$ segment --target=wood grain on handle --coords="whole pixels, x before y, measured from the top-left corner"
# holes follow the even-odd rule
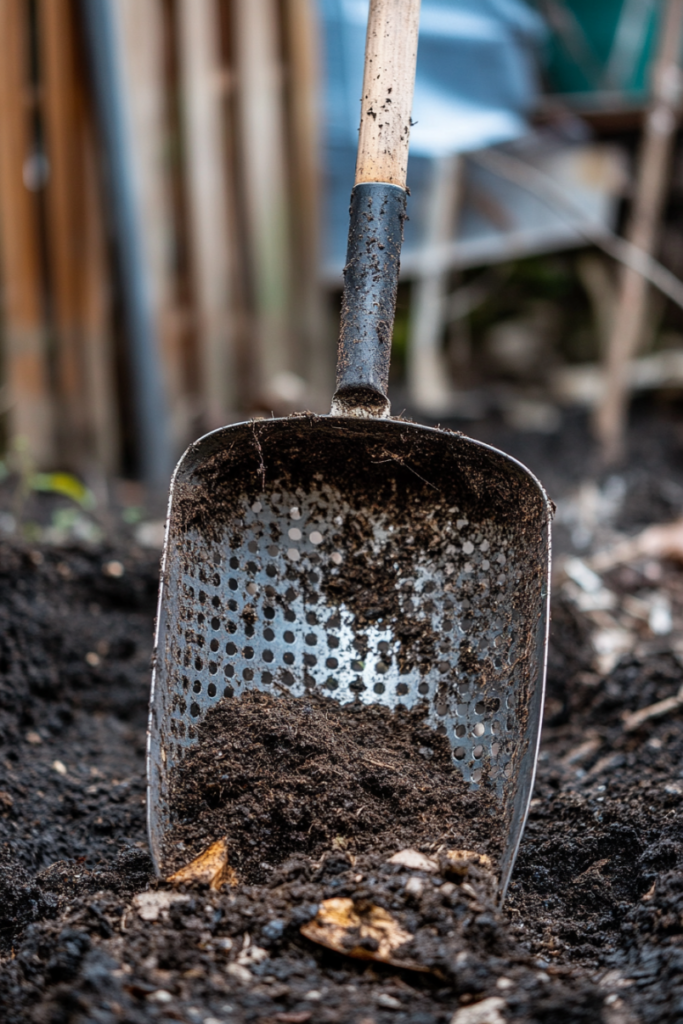
[[[420,0],[371,0],[368,22],[359,140],[355,184],[367,182],[384,182],[405,188],[410,128],[418,39]]]

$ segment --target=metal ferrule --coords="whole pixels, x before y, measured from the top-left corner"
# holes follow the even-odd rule
[[[388,416],[390,407],[387,395],[391,348],[406,205],[406,191],[398,186],[374,182],[358,184],[351,193],[350,222],[338,351],[336,387],[331,410],[333,415],[374,416]]]

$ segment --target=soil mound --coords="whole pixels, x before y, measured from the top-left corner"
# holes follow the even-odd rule
[[[470,791],[453,763],[449,741],[422,723],[427,709],[421,704],[410,710],[357,703],[345,705],[314,693],[305,698],[275,696],[252,689],[237,698],[225,698],[208,713],[198,731],[198,740],[171,775],[170,800],[180,820],[167,841],[169,854],[178,868],[204,850],[213,840],[226,835],[230,848],[230,861],[240,878],[251,883],[264,881],[273,867],[294,854],[317,858],[334,847],[357,853],[416,847],[429,853],[441,846],[490,852],[491,817],[482,821],[480,797]]]

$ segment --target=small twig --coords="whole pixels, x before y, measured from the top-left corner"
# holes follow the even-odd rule
[[[663,717],[670,713],[674,713],[683,707],[683,685],[676,695],[665,699],[640,710],[632,713],[624,719],[624,732],[630,732],[635,731],[648,721]]]
[[[437,491],[440,489],[431,483],[414,470],[405,460],[385,450],[381,453],[387,456],[387,459],[379,460],[373,460],[373,464],[382,464],[389,461],[393,461],[397,463],[408,470],[429,487]]]
[[[265,491],[265,481],[266,469],[264,461],[262,447],[258,438],[255,421],[251,420],[251,425],[254,438],[254,442],[258,452],[260,463],[259,470],[261,478],[261,486]]]
[[[620,263],[636,271],[681,308],[683,308],[683,282],[649,254],[614,232],[599,221],[589,225],[585,221],[585,212],[549,174],[510,154],[497,151],[488,150],[469,155],[471,160],[504,177],[535,195],[543,203],[556,211],[579,235]]]

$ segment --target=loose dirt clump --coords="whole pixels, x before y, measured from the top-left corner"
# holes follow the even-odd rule
[[[198,731],[198,740],[171,775],[169,800],[179,821],[167,840],[168,855],[176,866],[186,863],[219,837],[228,836],[231,865],[245,882],[264,882],[275,867],[294,854],[316,859],[334,848],[356,853],[415,847],[430,852],[442,846],[490,851],[492,821],[481,820],[481,798],[470,791],[453,762],[449,741],[424,724],[425,706],[419,705],[410,710],[357,703],[345,705],[313,693],[301,700],[286,693],[279,697],[253,690],[237,698],[225,698],[207,714]]]

